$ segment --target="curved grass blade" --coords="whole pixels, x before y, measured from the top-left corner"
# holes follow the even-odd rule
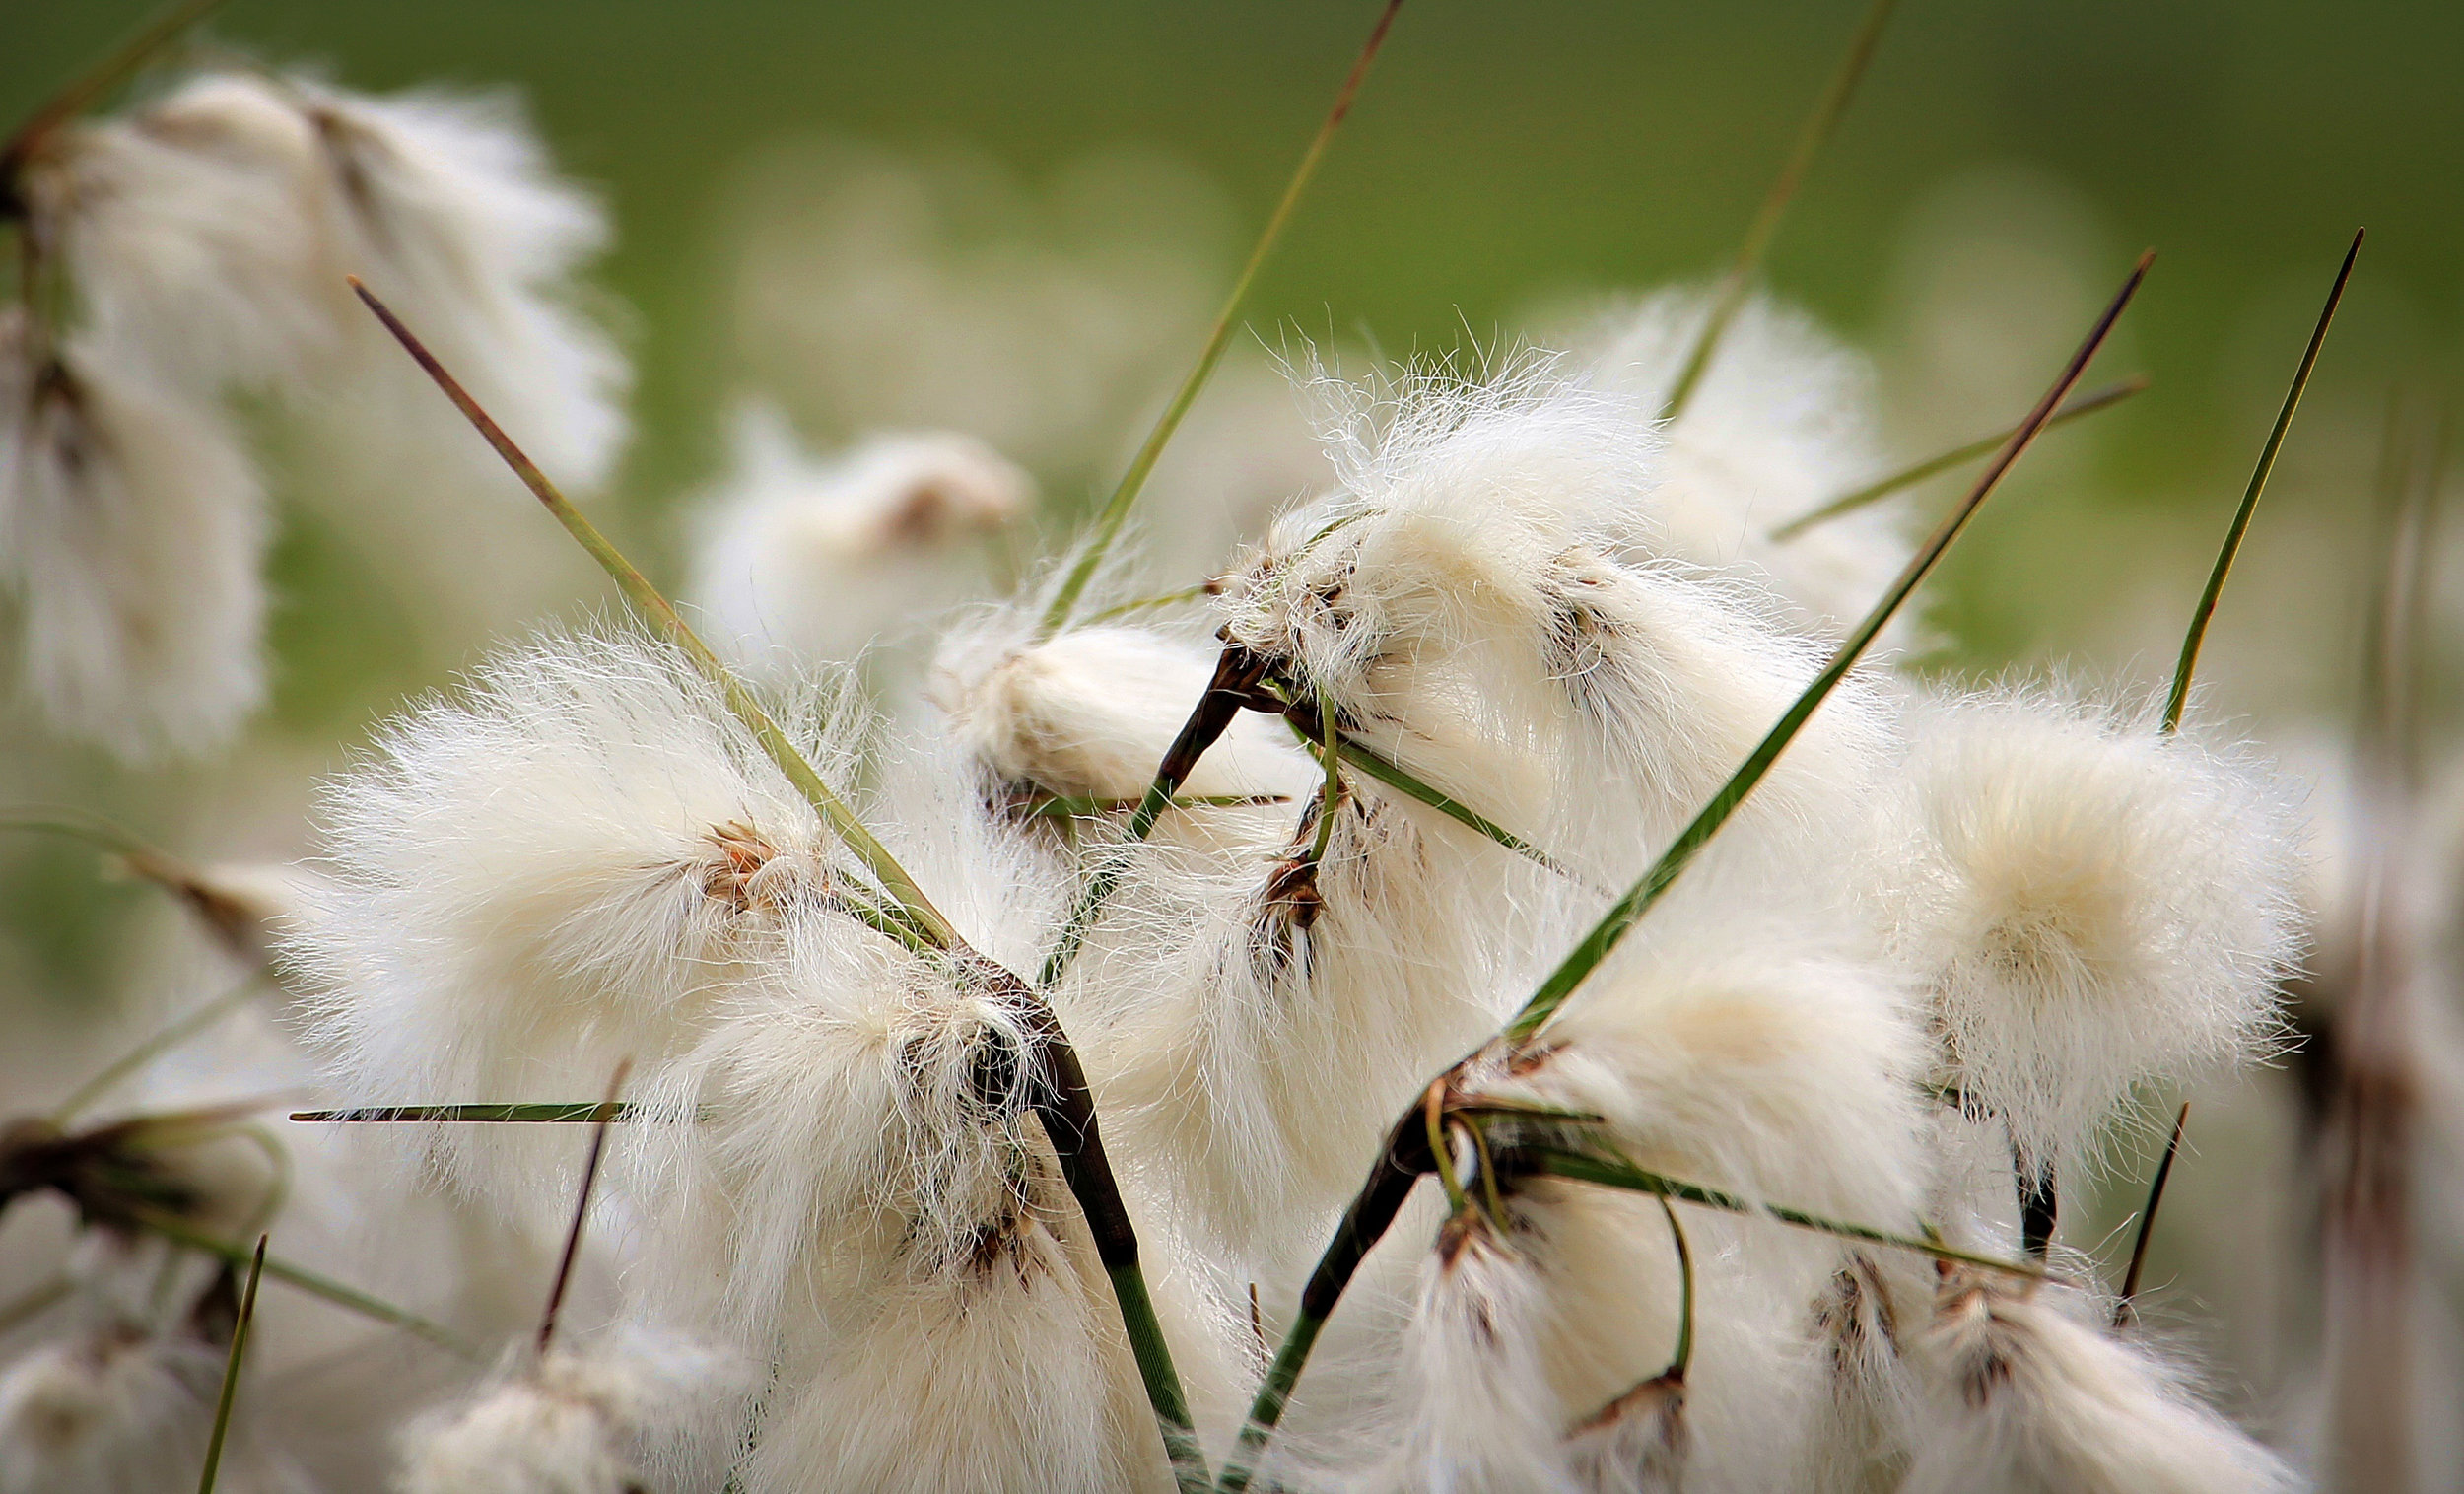
[[[264,1270],[268,1235],[260,1234],[253,1254],[244,1292],[240,1305],[215,1416],[198,1488],[200,1494],[212,1494],[234,1406],[242,1358],[249,1336],[259,1284]]]
[[[238,1009],[264,988],[268,979],[260,972],[225,992],[200,1003],[131,1049],[80,1085],[49,1114],[52,1124],[64,1126],[81,1111],[109,1091],[112,1086],[150,1061],[203,1032]]]
[[[2152,1181],[2149,1197],[2140,1220],[2115,1312],[2114,1322],[2117,1327],[2125,1325],[2132,1320],[2154,1225],[2185,1128],[2189,1104],[2186,1100],[2179,1109],[2176,1120]]]
[[[1047,607],[1036,637],[1048,638],[1064,627],[1112,544],[1116,540],[1147,477],[1227,348],[1237,314],[1261,269],[1280,238],[1338,127],[1342,124],[1403,2],[1388,0],[1337,95],[1335,102],[1303,156],[1216,319],[1200,355],[1159,418],[1107,502],[1088,541]]]
[[[2058,377],[1963,500],[1941,522],[1869,614],[1842,643],[1833,657],[1728,781],[1638,882],[1608,913],[1543,983],[1505,1033],[1517,1042],[1536,1034],[1705,847],[1769,771],[1776,760],[1962,531],[1969,519],[2039,434],[2076,383],[2141,284],[2154,256],[2152,250],[2140,260]]]
[[[1815,526],[1863,509],[1949,470],[1995,451],[2017,432],[2017,426],[1968,442],[1903,468],[1838,496],[1770,530],[1766,538],[1777,544],[1790,541]],[[2047,431],[2112,406],[2147,389],[2152,381],[2142,374],[2069,399],[2046,424]]]
[[[2365,230],[2357,229],[2228,530],[2185,636],[2164,710],[2161,730],[2168,733],[2178,730],[2204,637],[2231,568],[2313,370],[2365,237]]]
[[[423,1317],[278,1257],[268,1256],[264,1265],[265,1274],[346,1309],[401,1328],[462,1358],[476,1362],[484,1357],[476,1347],[449,1329]],[[128,1211],[132,1222],[170,1241],[237,1265],[252,1260],[250,1251],[198,1230],[173,1214],[146,1205],[135,1205]]]
[[[613,580],[632,608],[680,649],[697,671],[719,690],[728,711],[751,732],[765,752],[904,914],[902,928],[912,948],[947,950],[957,942],[956,932],[909,874],[819,775],[745,685],[695,633],[675,609],[509,437],[405,324],[356,277],[349,277],[350,287],[546,508]]]
[[[1874,0],[1844,56],[1801,131],[1790,156],[1765,197],[1716,294],[1713,306],[1658,416],[1663,423],[1677,420],[1692,397],[1730,324],[1742,309],[1754,278],[1786,212],[1813,164],[1843,115],[1878,46],[1896,0]]]
[[[1941,1260],[1980,1267],[2026,1279],[2042,1279],[2048,1274],[2043,1266],[1961,1251],[1921,1236],[1900,1234],[1834,1219],[1783,1205],[1753,1202],[1742,1196],[1655,1172],[1622,1160],[1552,1148],[1518,1148],[1510,1153],[1517,1164],[1539,1173],[1662,1196],[1735,1214],[1765,1216],[1793,1227],[1854,1241],[1915,1252]]]

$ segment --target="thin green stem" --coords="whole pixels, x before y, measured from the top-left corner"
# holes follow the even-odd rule
[[[1874,0],[1845,54],[1801,131],[1789,158],[1767,193],[1716,294],[1709,313],[1659,414],[1663,422],[1674,421],[1682,413],[1710,365],[1720,341],[1741,310],[1784,215],[1822,148],[1836,128],[1876,51],[1896,0]]]
[[[513,1103],[415,1105],[297,1111],[287,1119],[302,1122],[521,1123],[598,1123],[603,1118],[612,1122],[644,1120],[671,1120],[684,1119],[660,1108],[622,1104],[610,1107],[603,1102]],[[706,1107],[692,1119],[709,1119]]]
[[[1424,1095],[1423,1108],[1424,1132],[1436,1175],[1447,1198],[1450,1215],[1461,1215],[1467,1206],[1467,1198],[1453,1162],[1451,1146],[1445,1131],[1446,1084],[1442,1079],[1430,1085]]]
[[[462,1358],[476,1362],[484,1357],[474,1345],[441,1324],[376,1297],[280,1258],[268,1256],[263,1267],[267,1275],[366,1317],[395,1325]],[[246,1249],[204,1233],[175,1215],[150,1205],[134,1204],[127,1210],[130,1221],[173,1243],[238,1265],[253,1258]]]
[[[1682,1383],[1689,1368],[1695,1332],[1695,1272],[1688,1240],[1668,1193],[1661,1192],[1658,1197],[1669,1224],[1680,1271],[1680,1318],[1677,1341],[1671,1362],[1660,1378]]]
[[[1216,593],[1214,582],[1203,582],[1170,593],[1129,601],[1097,612],[1086,620],[1088,625],[1100,624],[1138,613],[1186,604]]]
[[[1018,812],[1029,817],[1063,818],[1089,817],[1134,809],[1143,802],[1143,797],[1136,799],[1094,798],[1038,793],[1020,805]],[[1218,794],[1214,795],[1178,795],[1171,798],[1168,807],[1178,809],[1208,807],[1254,807],[1289,802],[1289,796],[1276,794]]]
[[[49,1113],[50,1122],[63,1127],[80,1112],[109,1091],[111,1087],[159,1056],[204,1031],[244,1004],[265,986],[266,978],[261,972],[220,995],[200,1003],[131,1049],[82,1084]]]
[[[1516,1043],[1536,1035],[1676,880],[1739,808],[1832,691],[1847,677],[1864,653],[1963,530],[1972,515],[2036,438],[2074,386],[2138,289],[2154,256],[2144,254],[2055,381],[1961,503],[1947,515],[1863,621],[1840,645],[1835,654],[1734,774],[1626,895],[1618,900],[1548,977],[1505,1032]]]
[[[1307,858],[1312,867],[1322,864],[1330,843],[1335,817],[1341,790],[1339,739],[1335,711],[1330,698],[1320,697],[1319,708],[1321,728],[1319,756],[1324,767],[1324,779],[1320,792],[1315,839]]]
[[[2177,1117],[2153,1178],[2148,1199],[2140,1220],[2115,1312],[2115,1326],[2125,1325],[2133,1316],[2154,1225],[2185,1128],[2189,1104],[2186,1100],[2178,1110]]]
[[[261,1233],[254,1251],[244,1291],[238,1313],[214,1421],[199,1483],[199,1494],[212,1494],[234,1407],[242,1359],[249,1336],[259,1284],[265,1267],[265,1254],[269,1237]]]
[[[2047,1273],[2041,1265],[1965,1252],[1921,1236],[1901,1234],[1835,1219],[1789,1206],[1754,1202],[1739,1195],[1637,1167],[1626,1161],[1549,1147],[1523,1147],[1512,1152],[1515,1163],[1531,1171],[1606,1187],[1652,1193],[1734,1214],[1765,1216],[1793,1227],[1839,1238],[1915,1252],[1936,1258],[2029,1279],[2043,1279]]]
[[[1038,630],[1038,639],[1051,637],[1068,624],[1072,613],[1122,528],[1137,497],[1165,447],[1225,352],[1238,314],[1259,273],[1283,233],[1337,129],[1341,125],[1393,23],[1403,0],[1388,0],[1339,92],[1335,103],[1303,156],[1229,295],[1197,361],[1156,423],[1107,502],[1087,543],[1049,603]]]
[[[669,640],[701,675],[719,690],[727,710],[746,727],[769,757],[904,914],[899,931],[913,950],[948,950],[958,943],[956,932],[904,868],[828,784],[747,687],[688,625],[672,605],[520,449],[407,326],[356,277],[349,278],[351,288],[554,516],[608,575],[636,613]]]
[[[1378,781],[1442,814],[1506,849],[1553,872],[1575,879],[1576,873],[1539,848],[1420,779],[1397,763],[1351,737],[1337,733],[1335,746],[1340,759]],[[1297,722],[1287,717],[1287,723],[1313,756],[1323,759],[1322,744]]]
[[[2203,640],[2230,571],[2316,363],[2361,249],[2366,230],[2357,229],[2234,515],[2185,636],[2164,710],[2161,730],[2167,734],[2177,730],[2187,700]]]
[[[1199,1494],[1211,1485],[1206,1460],[1141,1269],[1132,1264],[1108,1271],[1136,1364],[1145,1386],[1178,1488]]]
[[[1897,470],[1834,498],[1769,531],[1768,540],[1784,544],[1819,524],[1863,509],[1942,473],[1994,452],[2017,432],[2014,427],[1968,442]],[[2145,390],[2151,382],[2146,375],[2134,375],[2068,400],[2045,425],[2047,431],[2117,404]]]

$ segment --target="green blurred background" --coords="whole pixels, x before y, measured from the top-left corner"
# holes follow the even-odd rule
[[[1864,89],[1782,232],[1766,279],[1878,360],[1895,446],[1911,459],[2017,417],[2143,246],[2160,250],[2155,273],[2095,377],[2147,371],[2151,393],[2048,441],[1955,554],[1934,590],[1952,669],[2055,668],[2139,685],[2158,681],[2347,238],[2366,223],[2371,241],[2209,655],[2219,705],[2283,743],[2343,739],[2378,520],[2372,481],[2391,395],[2436,410],[2457,365],[2464,211],[2464,8],[2424,4],[2331,7],[2279,0],[1903,1]],[[232,0],[213,26],[219,40],[377,92],[432,81],[519,87],[563,167],[606,192],[618,238],[600,275],[638,362],[637,436],[615,497],[616,527],[667,578],[679,570],[674,509],[721,462],[723,414],[749,378],[732,289],[754,162],[783,140],[821,134],[903,152],[974,152],[1034,185],[1089,154],[1130,144],[1159,151],[1220,195],[1219,232],[1195,251],[1225,285],[1376,14],[1372,1],[869,5]],[[1367,93],[1246,313],[1269,344],[1292,334],[1394,354],[1513,340],[1534,308],[1712,273],[1732,249],[1863,10],[1862,0],[1761,0],[1728,5],[1410,0]],[[277,553],[277,703],[233,762],[136,774],[48,746],[22,720],[0,733],[13,791],[113,809],[175,844],[233,836],[260,853],[297,853],[301,788],[411,691],[443,682],[476,645],[418,643],[420,600],[294,506]],[[0,848],[0,975],[69,1010],[110,998],[137,891],[97,892],[82,849]],[[2229,1373],[2274,1415],[2304,1333],[2271,1322],[2289,1264],[2231,1263],[2236,1229],[2298,1236],[2284,1192],[2233,1197],[2233,1172],[2188,1169],[2180,1256],[2224,1314]],[[141,4],[13,0],[0,27],[0,112],[23,112],[139,23]],[[2253,1159],[2283,1155],[2283,1107],[2256,1107],[2238,1134]],[[1108,474],[1094,461],[1046,478],[1062,516]]]

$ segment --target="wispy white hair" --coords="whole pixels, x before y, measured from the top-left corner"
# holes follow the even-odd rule
[[[1553,1309],[1535,1262],[1524,1257],[1513,1233],[1501,1231],[1480,1214],[1471,1213],[1447,1221],[1421,1264],[1417,1307],[1403,1341],[1400,1368],[1410,1411],[1400,1446],[1357,1486],[1377,1490],[1543,1491],[1574,1494],[1563,1443],[1565,1421],[1544,1355]]]
[[[2302,868],[2290,795],[2246,753],[2211,747],[2192,734],[2159,735],[2148,711],[2106,711],[2038,692],[2009,690],[1921,707],[1908,723],[1911,830],[1882,880],[1895,888],[1893,936],[1900,956],[1928,986],[1950,1075],[1973,1111],[2001,1116],[2028,1167],[2082,1162],[2094,1128],[2136,1083],[2175,1081],[2262,1053],[2278,1023],[2277,983],[2292,969],[2304,933],[2294,898]]]
[[[1731,323],[1681,415],[1664,430],[1663,477],[1649,506],[1662,552],[1692,564],[1749,575],[1785,599],[1796,623],[1834,637],[1865,614],[1905,561],[1904,500],[1886,500],[1776,543],[1770,531],[1878,475],[1883,458],[1873,374],[1868,363],[1798,309],[1755,296]],[[1602,317],[1589,338],[1592,377],[1657,410],[1666,401],[1709,312],[1709,298],[1696,290],[1670,288]]]
[[[2302,1483],[2281,1460],[2198,1401],[2178,1370],[2080,1316],[2097,1305],[2050,1284],[2034,1290],[1962,1270],[1946,1275],[1931,1324],[1912,1347],[1932,1390],[1932,1403],[1901,1494],[1960,1494],[2011,1491],[2039,1494],[2285,1494]]]
[[[973,437],[948,432],[885,433],[826,459],[806,454],[781,410],[756,402],[737,412],[731,471],[700,505],[694,573],[685,594],[709,616],[713,636],[747,667],[766,674],[794,659],[852,660],[876,635],[966,597],[981,569],[960,545],[1022,516],[1036,499],[1035,483],[1025,471]]]
[[[595,1099],[621,1057],[647,1066],[692,1047],[715,995],[775,955],[787,926],[815,916],[834,874],[835,847],[814,813],[710,686],[669,645],[618,633],[545,637],[484,664],[458,698],[436,698],[388,726],[371,756],[325,789],[321,810],[332,887],[286,950],[320,988],[307,998],[332,1082],[355,1104]],[[451,1126],[433,1132],[431,1145],[458,1181],[520,1212],[539,1205],[538,1167],[572,1162],[571,1147],[502,1134],[515,1126]],[[844,691],[826,683],[777,711],[785,728],[825,775],[844,784],[852,777],[856,726]]]
[[[1480,384],[1415,379],[1388,411],[1366,410],[1336,443],[1339,485],[1331,496],[1283,514],[1229,580],[1217,607],[1227,635],[1335,704],[1347,727],[1463,801],[1563,854],[1599,842],[1618,882],[1639,868],[1640,842],[1665,841],[1735,768],[1819,667],[1818,648],[1779,628],[1750,587],[1649,557],[1648,497],[1658,477],[1651,432],[1627,403],[1569,378],[1547,362],[1525,362]],[[1881,721],[1864,686],[1851,685],[1815,718],[1747,807],[1746,817],[1818,818],[1846,807],[1841,785],[1863,785]]]
[[[265,692],[258,647],[266,608],[257,571],[266,536],[263,496],[256,473],[219,410],[177,396],[81,344],[43,366],[33,365],[22,311],[0,323],[0,582],[20,599],[25,679],[56,727],[136,760],[215,745],[231,736]]]

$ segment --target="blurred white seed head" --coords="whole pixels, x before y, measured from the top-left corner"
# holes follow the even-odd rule
[[[124,116],[69,126],[56,134],[30,166],[25,192],[42,249],[56,255],[92,338],[115,360],[192,396],[211,397],[230,387],[295,386],[337,349],[340,288],[327,258],[316,134],[278,84],[246,73],[212,72],[188,80]]]
[[[703,1417],[702,1405],[736,1391],[744,1376],[730,1361],[690,1340],[622,1328],[581,1347],[556,1346],[533,1359],[527,1351],[463,1401],[421,1416],[403,1430],[396,1487],[404,1494],[635,1494],[650,1485],[645,1467],[660,1441]]]
[[[1980,1494],[2012,1490],[2102,1494],[2283,1494],[2302,1483],[2279,1459],[2200,1402],[2178,1371],[2086,1318],[2101,1308],[2050,1284],[2035,1288],[1961,1269],[1946,1274],[1929,1324],[1911,1349],[1930,1391],[1930,1404],[1902,1494]]]
[[[782,411],[765,404],[748,404],[737,413],[731,473],[700,504],[694,574],[685,594],[707,614],[713,639],[755,672],[774,673],[796,660],[851,660],[877,636],[968,596],[984,583],[982,559],[970,546],[1022,516],[1035,502],[1036,486],[1028,473],[975,438],[945,431],[878,435],[832,458],[806,454]]]
[[[37,359],[21,311],[0,320],[0,584],[18,598],[25,681],[57,728],[137,761],[216,745],[231,736],[265,693],[258,647],[266,609],[257,572],[265,541],[264,499],[256,473],[219,409],[173,395],[84,342],[53,359]]]
[[[130,1490],[182,1488],[193,1484],[202,1461],[224,1357],[202,1340],[105,1329],[35,1347],[0,1373],[0,1494],[126,1494]]]
[[[2279,1021],[2277,986],[2301,949],[2299,838],[2289,795],[2260,764],[2188,735],[2159,736],[2146,713],[2112,713],[2035,693],[2009,692],[1925,706],[1909,721],[1910,835],[1886,870],[1897,953],[1928,987],[1950,1076],[1973,1111],[2001,1115],[2029,1166],[2081,1162],[2094,1128],[2139,1082],[2177,1082],[2264,1052]]]
[[[621,1057],[648,1067],[692,1046],[717,995],[772,959],[789,925],[826,913],[836,849],[811,809],[704,680],[668,645],[618,635],[549,636],[485,664],[458,699],[437,699],[390,725],[373,757],[327,787],[321,812],[332,886],[284,948],[319,989],[306,998],[332,1080],[352,1102],[594,1099]],[[501,1134],[519,1126],[443,1127],[432,1139],[460,1180],[520,1212],[541,1205],[534,1168],[573,1149]],[[824,774],[844,784],[852,777],[855,725],[846,692],[825,682],[802,699],[778,703],[778,719]]]
[[[1873,374],[1866,361],[1794,307],[1757,296],[1740,311],[1680,416],[1663,431],[1662,478],[1648,506],[1663,554],[1707,568],[1738,571],[1767,585],[1787,602],[1793,622],[1829,638],[1842,633],[1872,606],[1906,559],[1903,498],[1884,501],[1775,544],[1770,530],[1878,476],[1884,465]],[[1601,318],[1589,340],[1592,377],[1655,410],[1665,402],[1709,311],[1709,298],[1694,289],[1664,290]]]
[[[330,407],[349,422],[342,439],[370,461],[466,456],[472,468],[505,485],[494,458],[378,325],[342,292],[340,274],[357,273],[400,314],[540,465],[575,492],[603,485],[624,442],[630,369],[610,338],[582,308],[575,276],[603,250],[609,236],[604,209],[579,185],[559,175],[512,93],[466,94],[425,90],[384,98],[360,95],[292,75],[279,85],[317,139],[321,171],[318,202],[330,243],[329,287],[352,359]]]

